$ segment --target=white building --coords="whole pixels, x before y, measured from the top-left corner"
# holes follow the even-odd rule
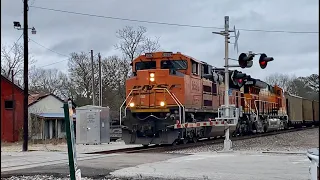
[[[45,139],[64,138],[66,135],[66,129],[64,119],[64,111],[63,107],[64,101],[60,98],[52,94],[30,94],[28,100],[29,122],[29,135],[31,139]],[[75,114],[74,119],[75,121]]]

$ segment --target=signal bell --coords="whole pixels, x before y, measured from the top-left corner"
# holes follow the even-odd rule
[[[240,67],[243,68],[248,68],[252,67],[253,63],[252,61],[254,57],[254,54],[249,54],[247,55],[246,53],[242,53],[239,55],[238,62]]]
[[[272,57],[267,57],[267,55],[263,53],[263,55],[262,53],[259,59],[259,64],[262,69],[265,69],[267,67],[267,63],[274,60],[274,58]]]

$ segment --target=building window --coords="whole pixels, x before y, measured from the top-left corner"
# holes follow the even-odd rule
[[[14,103],[15,102],[11,100],[7,100],[6,102],[5,100],[5,109],[13,109]]]

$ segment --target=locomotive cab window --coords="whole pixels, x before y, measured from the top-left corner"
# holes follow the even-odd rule
[[[207,64],[203,64],[202,66],[202,70],[201,73],[202,71],[202,76],[208,75],[212,75],[212,66],[211,66]]]
[[[152,69],[156,69],[156,61],[145,61],[143,62],[136,62],[135,65],[135,69],[136,71],[141,70]]]
[[[197,75],[199,75],[198,64],[198,63],[192,60],[191,59],[192,67],[192,74]]]
[[[183,60],[164,60],[162,61],[161,62],[161,69],[166,69],[179,70],[183,70],[187,69],[188,65],[187,66],[187,61]]]

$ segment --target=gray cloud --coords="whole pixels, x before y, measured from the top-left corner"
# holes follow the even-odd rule
[[[285,30],[300,31],[318,31],[318,0],[299,0],[295,1],[289,0],[244,0],[238,1],[234,0],[214,1],[210,0],[194,1],[190,0],[158,1],[138,0],[134,1],[124,0],[97,0],[93,1],[85,0],[70,0],[64,1],[60,0],[50,1],[30,0],[31,5],[44,7],[107,16],[182,24],[188,24],[217,27],[223,27],[223,16],[230,15],[230,26],[245,29]],[[30,7],[29,16],[29,26],[35,26],[38,31],[37,35],[29,35],[32,39],[53,50],[67,55],[74,51],[88,51],[101,52],[104,56],[118,53],[113,47],[118,41],[114,34],[118,29],[128,25],[137,26],[141,25],[148,28],[148,35],[160,37],[161,49],[168,51],[179,51],[202,61],[206,61],[215,66],[223,66],[224,46],[223,37],[210,33],[220,29],[208,28],[203,29],[131,22],[76,15],[37,9]],[[239,46],[239,52],[246,52],[250,50],[257,52],[264,52],[274,57],[275,61],[268,64],[268,69],[262,70],[255,61],[253,68],[241,70],[263,79],[269,73],[280,72],[295,74],[299,76],[318,72],[318,47],[318,34],[296,34],[240,31]],[[17,20],[23,21],[21,0],[1,0],[2,13],[1,32],[2,43],[13,43],[23,33],[13,29],[12,21]],[[30,41],[30,51],[38,61],[38,65],[41,66],[66,59],[66,57],[55,54],[35,44]],[[50,68],[56,67],[67,70],[67,61],[61,63],[45,67]],[[237,58],[232,45],[230,45],[230,57]]]

